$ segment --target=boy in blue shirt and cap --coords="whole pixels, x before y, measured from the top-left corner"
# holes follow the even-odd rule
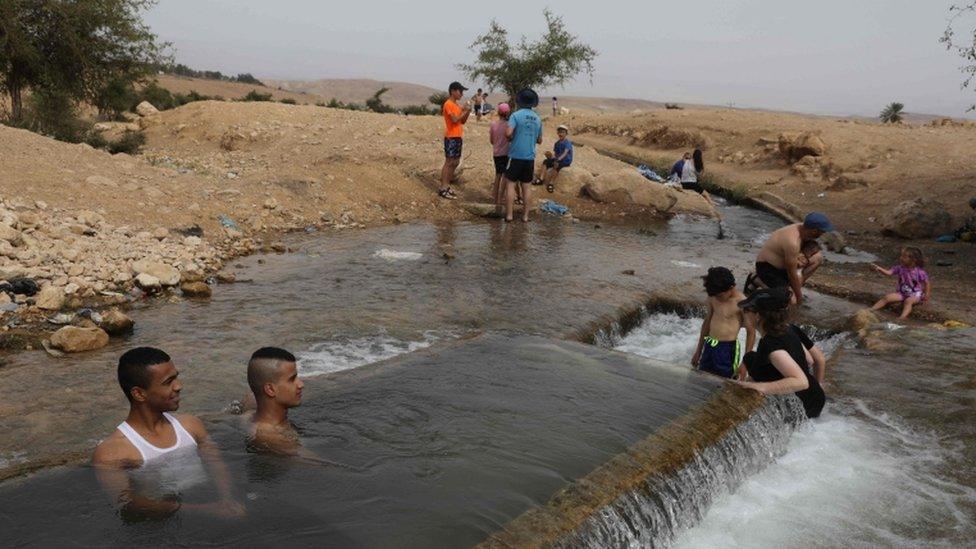
[[[522,89],[516,96],[517,111],[509,118],[506,136],[510,141],[509,154],[510,161],[504,177],[507,189],[506,198],[506,222],[512,222],[514,215],[515,186],[521,185],[524,204],[522,222],[528,222],[531,209],[530,187],[534,176],[534,165],[536,146],[542,142],[542,121],[533,109],[538,105],[539,99],[537,93],[530,89]]]

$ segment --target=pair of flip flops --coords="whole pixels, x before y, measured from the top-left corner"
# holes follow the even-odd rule
[[[438,196],[442,198],[450,200],[454,200],[458,198],[456,194],[454,193],[452,189],[448,188],[446,189],[442,189],[438,192]]]

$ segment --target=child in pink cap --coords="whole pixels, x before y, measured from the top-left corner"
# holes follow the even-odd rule
[[[504,189],[501,185],[501,180],[508,166],[509,160],[509,141],[506,135],[506,131],[511,110],[507,103],[502,103],[497,106],[498,118],[490,125],[490,142],[493,148],[493,157],[495,169],[495,177],[492,190],[492,195],[495,199],[496,206],[501,206],[504,202]]]

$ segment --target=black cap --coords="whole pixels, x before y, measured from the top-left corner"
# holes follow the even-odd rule
[[[519,107],[533,108],[538,106],[539,100],[538,94],[532,89],[527,88],[518,92],[516,96],[516,102]]]
[[[764,288],[756,291],[746,299],[740,302],[738,306],[744,310],[757,311],[776,311],[786,309],[790,304],[792,293],[790,289],[783,287],[778,287],[774,288]]]
[[[468,88],[464,87],[460,82],[454,81],[449,86],[449,91],[459,90],[462,91],[467,91]]]
[[[734,276],[730,270],[724,267],[713,267],[708,270],[707,275],[703,277],[704,285],[706,292],[709,296],[715,296],[735,287],[735,280]]]

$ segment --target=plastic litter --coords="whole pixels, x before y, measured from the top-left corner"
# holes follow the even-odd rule
[[[238,225],[234,222],[235,221],[226,215],[220,214],[218,218],[220,225],[225,228],[230,229],[239,230]]]
[[[539,206],[540,211],[561,216],[565,215],[569,213],[569,208],[566,206],[550,200],[542,200]]]
[[[38,285],[33,279],[27,278],[14,278],[3,284],[0,284],[0,290],[9,294],[19,294],[28,296],[28,297],[36,295],[40,289]]]
[[[655,171],[646,165],[640,163],[636,168],[639,173],[644,177],[648,179],[656,182],[663,183],[665,178],[662,177]]]

